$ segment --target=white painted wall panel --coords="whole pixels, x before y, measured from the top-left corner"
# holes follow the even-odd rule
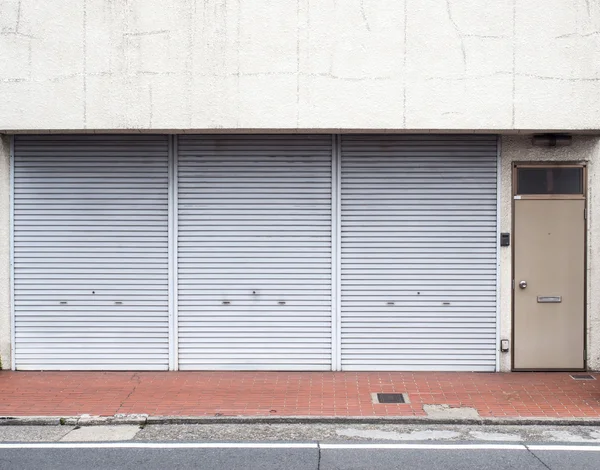
[[[346,370],[464,370],[493,371],[495,366],[496,296],[496,136],[342,136],[342,266],[341,271],[342,301],[342,367]]]
[[[232,369],[329,370],[331,365],[331,136],[247,136],[221,135],[217,136],[180,136],[178,140],[178,286],[179,360],[181,369]]]
[[[16,136],[15,141],[14,225],[15,327],[16,369],[82,370],[165,370],[168,365],[168,258],[167,224],[168,216],[168,138],[164,136]]]

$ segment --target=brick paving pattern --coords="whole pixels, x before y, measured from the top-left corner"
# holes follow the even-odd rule
[[[423,404],[446,404],[452,407],[473,407],[484,417],[549,417],[553,418],[600,417],[600,373],[594,374],[599,380],[575,381],[566,373],[509,373],[371,372],[22,372],[0,371],[0,416],[73,416],[85,414],[105,416],[146,413],[152,416],[376,416],[424,416]],[[401,392],[409,394],[410,404],[372,404],[371,392]]]

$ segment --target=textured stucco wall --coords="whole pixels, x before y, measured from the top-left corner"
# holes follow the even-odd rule
[[[501,214],[501,232],[512,232],[512,162],[543,161],[570,162],[588,162],[588,186],[587,205],[588,209],[587,226],[587,346],[588,369],[600,370],[600,272],[598,271],[600,263],[600,138],[589,136],[574,136],[572,146],[559,148],[541,148],[531,146],[531,137],[519,136],[504,136],[501,140],[501,192],[500,196]],[[501,339],[511,339],[512,285],[512,269],[511,248],[500,247],[501,275],[500,281],[501,303]],[[501,371],[511,371],[510,353],[501,353]]]
[[[579,130],[600,129],[600,2],[585,0],[115,0],[0,0],[0,130],[61,130],[154,129],[158,130],[255,129],[499,130],[554,129]]]
[[[10,342],[11,334],[10,329],[11,325],[10,298],[10,184],[10,138],[6,136],[0,136],[0,357],[3,369],[10,369],[11,365],[11,347]]]

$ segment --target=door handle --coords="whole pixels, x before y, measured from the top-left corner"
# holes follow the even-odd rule
[[[519,282],[519,286],[521,289],[525,289],[527,286],[527,281],[522,280],[522,281]]]

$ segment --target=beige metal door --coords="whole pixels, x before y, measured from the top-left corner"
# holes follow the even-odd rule
[[[584,271],[585,255],[585,199],[515,199],[514,266],[515,281],[514,290],[514,369],[584,369],[584,321],[585,275]]]

